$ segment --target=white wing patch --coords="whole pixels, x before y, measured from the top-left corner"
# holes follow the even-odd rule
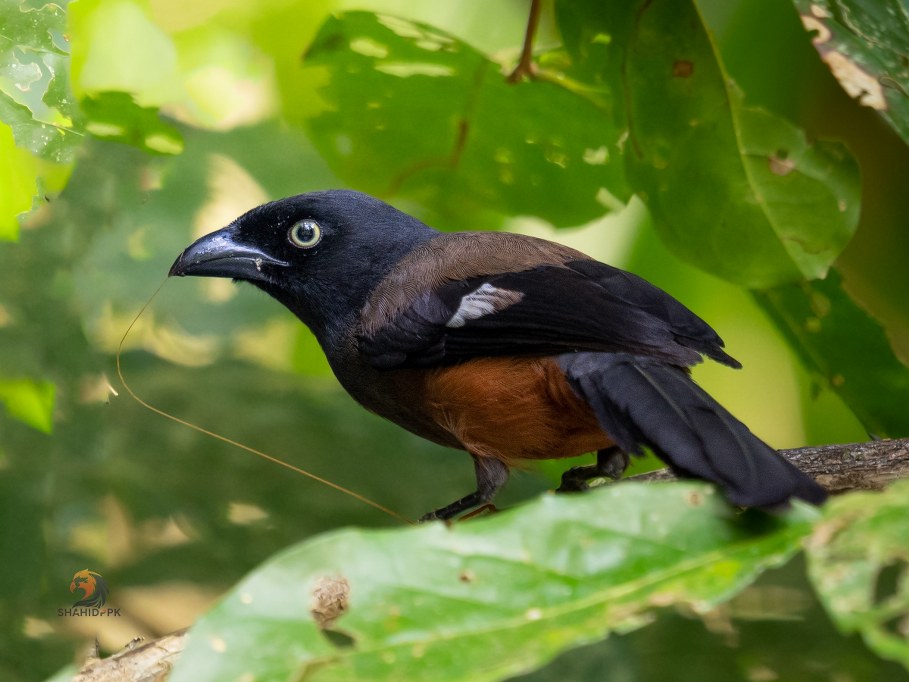
[[[445,325],[450,328],[458,328],[464,326],[467,321],[500,311],[521,301],[524,297],[524,293],[505,289],[497,288],[487,282],[472,292],[462,297],[458,308]]]

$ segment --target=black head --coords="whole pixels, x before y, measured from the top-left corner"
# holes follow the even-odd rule
[[[180,255],[170,269],[170,276],[196,276],[225,277],[250,282],[283,303],[324,340],[335,331],[349,323],[378,283],[400,259],[416,246],[437,233],[416,219],[369,195],[347,190],[331,190],[303,194],[262,205],[239,217],[228,226],[199,239]]]

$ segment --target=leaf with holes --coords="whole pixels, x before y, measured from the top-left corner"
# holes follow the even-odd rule
[[[464,230],[464,214],[491,211],[509,215],[537,215],[557,225],[576,225],[595,218],[628,198],[619,152],[620,130],[614,127],[595,104],[554,83],[542,81],[509,84],[501,66],[468,45],[439,30],[405,20],[357,11],[327,19],[305,56],[306,73],[322,103],[311,112],[307,125],[320,152],[347,182],[374,195],[417,198],[440,209],[443,222]]]
[[[0,119],[12,127],[18,145],[45,159],[61,164],[71,160],[74,149],[81,141],[81,136],[73,127],[78,111],[70,91],[68,75],[69,55],[64,33],[66,25],[65,11],[58,5],[50,3],[31,8],[27,2],[0,2],[0,110]]]
[[[707,485],[691,483],[647,484],[626,483],[578,496],[546,496],[517,510],[447,527],[440,523],[391,531],[345,530],[318,537],[281,554],[249,576],[191,630],[188,644],[171,677],[172,682],[231,679],[384,680],[494,680],[537,668],[565,650],[644,625],[656,608],[682,604],[703,612],[732,597],[767,568],[784,562],[798,549],[817,512],[804,506],[777,518],[758,512],[736,513]]]
[[[806,30],[812,33],[812,42],[819,55],[844,90],[862,105],[876,110],[905,141],[909,143],[909,8],[904,0],[794,0]]]
[[[87,96],[82,103],[83,110],[88,118],[87,131],[98,138],[132,145],[152,154],[177,154],[183,151],[183,140],[178,130],[161,120],[156,108],[142,107],[135,103],[131,95],[123,92],[105,92],[94,96]]]
[[[0,200],[0,240],[12,240],[18,237],[18,217],[30,210],[35,196],[53,194],[64,186],[70,171],[74,150],[82,142],[82,135],[74,129],[78,111],[69,89],[67,44],[63,33],[66,23],[65,11],[56,4],[23,2],[0,3],[0,126],[0,184],[4,195]]]
[[[909,401],[909,370],[896,355],[884,328],[857,303],[843,286],[842,277],[834,269],[826,279],[778,287],[759,292],[756,297],[809,367],[813,367],[846,401],[868,430],[879,437],[903,435],[909,431],[909,412],[904,408]]]
[[[807,140],[803,132],[776,114],[746,104],[744,96],[729,77],[694,2],[650,1],[599,4],[594,0],[556,3],[556,14],[572,63],[569,73],[596,89],[622,93],[625,105],[609,107],[617,125],[628,125],[628,138],[624,146],[628,180],[650,208],[661,237],[676,254],[707,271],[752,289],[823,276],[856,230],[860,204],[858,166],[842,144]]]
[[[808,544],[809,575],[833,620],[843,632],[859,632],[869,646],[883,656],[909,666],[909,535],[909,481],[900,481],[883,493],[862,493],[841,497],[830,503]]]
[[[696,8],[692,2],[643,2],[628,10],[636,13],[622,68],[626,90],[629,136],[626,152],[630,180],[652,210],[659,233],[679,256],[713,273],[753,289],[797,280],[822,277],[856,229],[859,212],[859,178],[857,164],[841,144],[809,142],[801,131],[777,115],[745,105],[743,96],[726,74]]]

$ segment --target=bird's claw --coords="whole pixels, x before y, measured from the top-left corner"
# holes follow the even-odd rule
[[[466,521],[477,516],[491,513],[495,513],[499,510],[493,503],[486,503],[475,509],[470,511],[459,517],[449,516],[444,516],[440,514],[445,508],[435,510],[423,515],[418,522],[420,524],[438,520],[442,521],[449,525],[454,522]]]

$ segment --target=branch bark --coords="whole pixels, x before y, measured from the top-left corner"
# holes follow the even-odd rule
[[[853,490],[879,490],[895,480],[909,476],[909,439],[872,441],[864,443],[810,447],[779,451],[782,455],[803,471],[815,478],[829,493],[835,494]],[[673,480],[678,477],[665,469],[631,477],[635,481],[664,480]]]
[[[783,450],[781,454],[802,470],[811,475],[829,492],[833,494],[854,490],[879,490],[897,479],[909,476],[909,438],[842,445],[834,445]],[[128,680],[132,682],[159,682],[166,678],[173,663],[185,645],[185,631],[180,631],[127,649],[104,659],[91,658],[83,667],[75,678],[76,682],[111,682]],[[678,478],[666,469],[632,477],[628,480],[642,481],[661,480],[673,480]]]
[[[104,659],[91,657],[74,678],[73,682],[161,682],[167,679],[174,662],[185,646],[186,638],[186,630],[181,630],[152,640],[148,640],[126,648]]]

